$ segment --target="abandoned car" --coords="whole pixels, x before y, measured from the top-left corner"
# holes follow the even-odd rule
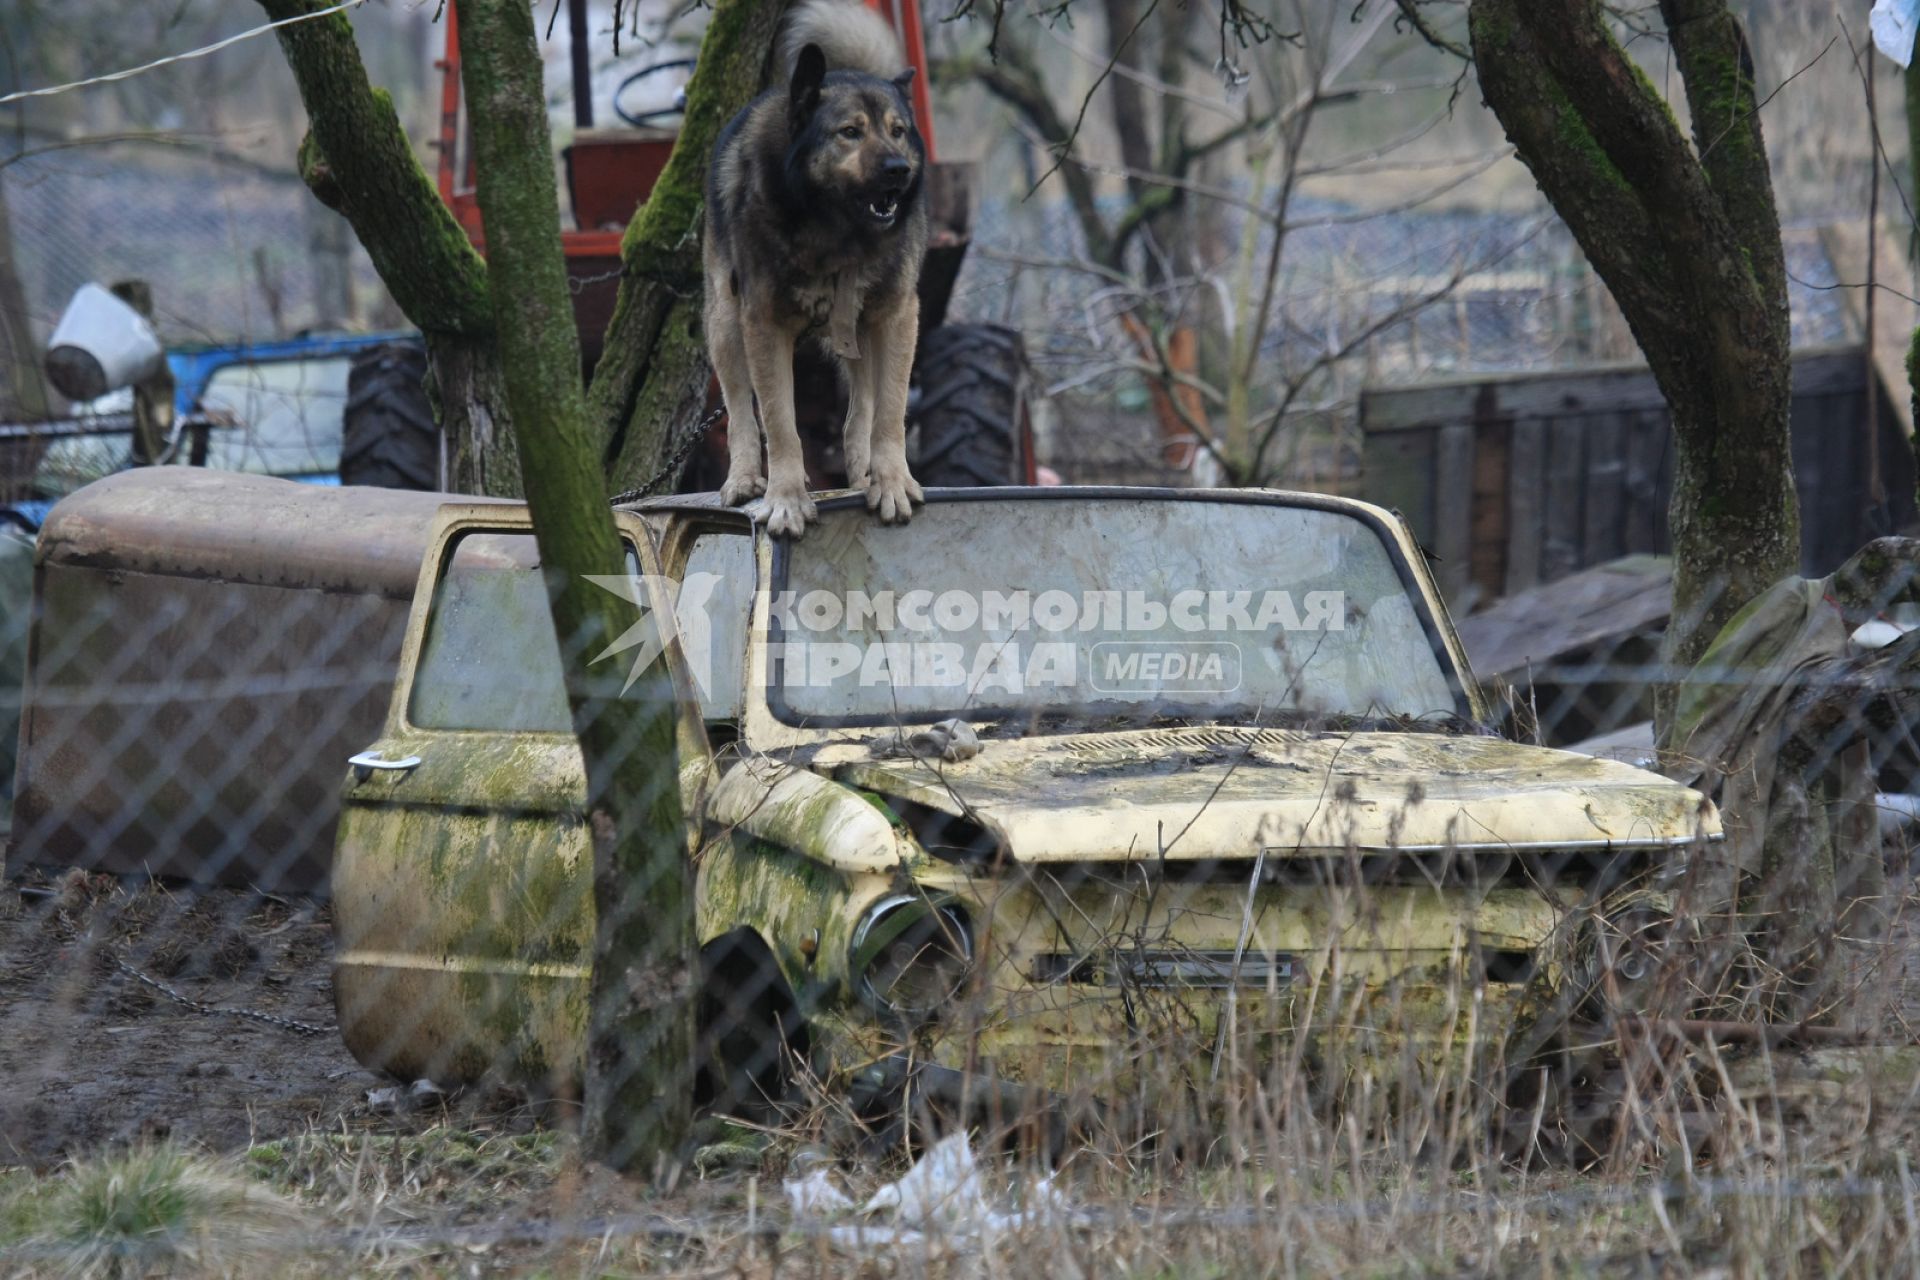
[[[896,1054],[1051,1088],[1116,1080],[1151,1047],[1159,1063],[1257,1062],[1315,1026],[1381,1027],[1444,1047],[1568,975],[1568,913],[1650,909],[1661,869],[1720,833],[1718,812],[1698,793],[1625,765],[1499,738],[1422,557],[1397,516],[1351,499],[1284,492],[1054,488],[935,491],[910,526],[881,527],[853,493],[820,499],[820,523],[799,541],[774,540],[710,497],[658,499],[617,511],[631,566],[676,624],[665,653],[684,695],[680,778],[697,872],[697,933],[730,1021],[759,1019],[740,1042],[805,1047],[815,1065],[850,1068]],[[421,572],[385,728],[349,769],[335,852],[336,998],[347,1044],[369,1066],[444,1082],[503,1072],[569,1095],[581,1084],[593,922],[583,776],[534,539],[524,507],[466,504],[442,507]],[[744,1074],[772,1090],[781,1065],[761,1057]]]

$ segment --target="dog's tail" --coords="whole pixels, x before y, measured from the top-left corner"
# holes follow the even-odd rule
[[[803,0],[790,12],[781,40],[781,65],[790,78],[802,50],[809,44],[820,46],[829,70],[853,70],[891,80],[908,68],[899,40],[885,18],[859,0]]]

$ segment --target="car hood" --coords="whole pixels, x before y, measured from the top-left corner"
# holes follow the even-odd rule
[[[1208,859],[1353,848],[1367,851],[1490,848],[1653,847],[1719,837],[1719,815],[1700,793],[1625,764],[1483,736],[1388,732],[1323,734],[1199,727],[985,742],[975,759],[959,763],[877,757],[820,759],[814,767],[846,785],[974,820],[990,829],[1019,862],[1053,862],[1150,858]]]

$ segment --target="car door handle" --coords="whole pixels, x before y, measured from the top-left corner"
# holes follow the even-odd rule
[[[422,764],[422,758],[416,755],[410,755],[397,760],[386,760],[378,750],[367,750],[350,757],[348,762],[350,766],[363,770],[403,771],[412,769]]]

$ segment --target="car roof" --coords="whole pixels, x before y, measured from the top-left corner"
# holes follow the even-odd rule
[[[1033,498],[1056,500],[1073,497],[1094,498],[1131,498],[1141,500],[1245,499],[1254,497],[1283,504],[1344,511],[1381,513],[1379,508],[1358,500],[1329,494],[1268,488],[1190,488],[1186,487],[1089,485],[1085,486],[1008,486],[952,488],[929,487],[926,492],[929,501],[975,500],[982,501]],[[722,503],[718,492],[705,492],[644,498],[620,505],[619,509],[640,513],[745,514],[751,507],[731,507]],[[853,488],[814,492],[819,503],[854,498],[862,492]]]

